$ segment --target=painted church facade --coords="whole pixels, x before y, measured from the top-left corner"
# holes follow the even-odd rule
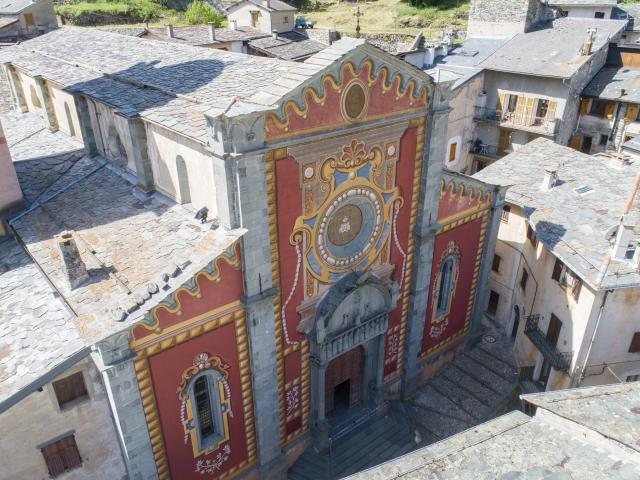
[[[448,85],[435,83],[427,74],[371,46],[360,42],[340,52],[303,83],[285,92],[272,108],[205,112],[210,141],[206,149],[214,171],[216,212],[221,228],[238,233],[238,240],[150,310],[142,320],[97,343],[93,356],[99,364],[114,366],[104,378],[130,478],[190,479],[231,478],[244,474],[264,478],[284,478],[287,468],[308,445],[327,447],[333,419],[352,408],[381,406],[386,398],[406,398],[476,337],[487,298],[487,282],[505,190],[442,169],[448,114]],[[75,108],[85,145],[94,146],[90,109]],[[75,107],[95,101],[76,92]],[[153,150],[153,136],[132,144]],[[153,187],[153,168],[147,168],[147,186]],[[26,75],[15,65],[13,76]],[[125,138],[122,153],[132,148]]]

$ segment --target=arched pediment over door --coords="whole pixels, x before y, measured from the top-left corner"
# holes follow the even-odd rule
[[[362,274],[352,273],[344,277],[332,287],[320,303],[316,315],[314,327],[310,335],[313,342],[319,347],[317,353],[321,362],[325,363],[345,352],[374,338],[385,333],[388,327],[388,314],[393,308],[392,294],[388,287],[380,283],[374,275],[367,273]]]

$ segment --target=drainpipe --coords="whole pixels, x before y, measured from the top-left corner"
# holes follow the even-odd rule
[[[598,315],[595,327],[590,340],[589,346],[584,359],[579,377],[575,386],[578,387],[580,386],[585,377],[587,364],[595,339],[596,335],[598,331],[607,299],[609,293],[612,291],[610,290],[605,291],[601,305],[599,309]]]

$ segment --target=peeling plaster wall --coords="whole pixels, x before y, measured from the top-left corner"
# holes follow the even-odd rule
[[[99,102],[89,101],[88,104],[92,127],[96,138],[96,142],[99,153],[117,165],[130,171],[135,174],[136,168],[134,161],[133,148],[127,119],[116,114],[112,108]],[[120,140],[126,159],[120,155],[116,139],[116,133]]]
[[[77,445],[82,461],[82,466],[66,473],[60,477],[66,480],[78,480],[90,478],[100,478],[118,480],[126,478],[126,472],[101,376],[91,360],[86,358],[69,369],[58,378],[62,378],[78,371],[82,371],[90,398],[60,411],[51,383],[47,384],[41,392],[36,391],[22,401],[0,415],[0,429],[3,433],[0,443],[0,457],[2,461],[0,472],[0,479],[17,479],[44,480],[50,478],[43,456],[37,446],[70,431],[74,431]]]

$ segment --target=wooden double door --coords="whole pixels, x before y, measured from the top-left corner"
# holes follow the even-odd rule
[[[363,386],[364,354],[364,349],[361,345],[332,360],[325,371],[325,415],[327,418],[340,413],[362,402]]]

